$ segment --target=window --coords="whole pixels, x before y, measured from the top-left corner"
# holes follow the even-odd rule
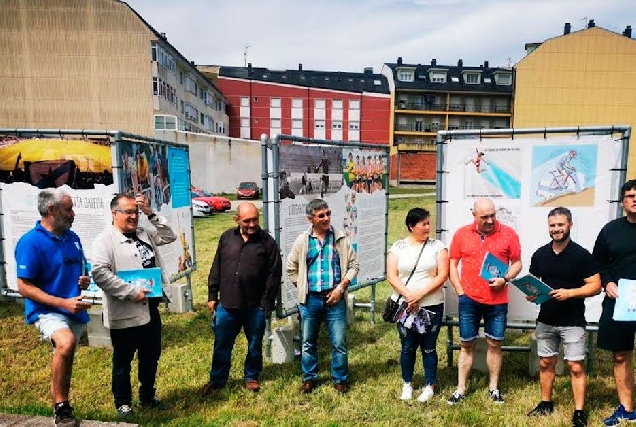
[[[397,73],[397,77],[398,81],[407,82],[413,82],[414,80],[414,72],[410,70],[398,70]]]
[[[325,100],[323,99],[316,99],[314,105],[316,109],[325,109]]]
[[[302,129],[303,127],[303,120],[301,119],[292,119],[292,128],[295,129]]]
[[[507,86],[511,85],[512,78],[512,74],[508,73],[504,73],[502,74],[496,74],[495,77],[496,83],[499,85],[507,85]]]
[[[359,110],[360,108],[360,100],[349,100],[349,109],[354,109]]]
[[[273,108],[280,108],[281,106],[281,99],[279,98],[271,98],[270,101],[270,107]]]
[[[273,128],[280,128],[281,126],[281,119],[277,118],[272,118],[270,127]]]
[[[172,130],[176,130],[176,124],[177,120],[175,116],[165,116],[165,128],[168,129]]]
[[[338,120],[334,120],[332,123],[332,129],[337,130],[341,130],[343,125],[342,126],[342,121]]]
[[[197,88],[196,81],[190,76],[185,76],[185,90],[196,95],[197,93]]]
[[[244,117],[240,119],[240,126],[243,127],[249,127],[250,125],[250,119],[248,118],[244,118]]]
[[[154,77],[153,78],[153,93],[154,95],[158,95],[159,93],[158,86],[158,78]]]
[[[360,129],[360,125],[359,121],[350,121],[349,124],[349,130],[358,130]]]
[[[315,123],[315,129],[324,129],[325,127],[325,121],[323,120],[316,120]]]
[[[165,117],[163,116],[155,116],[155,129],[157,130],[161,130],[165,129]]]
[[[465,73],[465,80],[466,84],[479,84],[480,82],[480,77],[479,73]]]
[[[294,98],[296,99],[292,99],[292,108],[302,108],[303,106],[303,99],[298,99]]]
[[[435,71],[431,71],[433,72],[430,72],[430,78],[431,82],[440,83],[446,83],[446,72]]]
[[[198,111],[194,106],[186,102],[185,107],[185,115],[186,119],[189,119],[194,121],[198,121],[199,112]]]
[[[249,97],[241,97],[240,100],[240,106],[243,107],[249,107]]]
[[[332,102],[332,108],[335,109],[342,109],[343,107],[343,100],[341,99],[334,99]]]
[[[200,116],[200,120],[201,124],[204,124],[205,120],[205,116],[204,113],[201,113]]]

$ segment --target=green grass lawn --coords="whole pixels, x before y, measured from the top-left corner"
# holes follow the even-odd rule
[[[497,407],[487,399],[488,375],[476,372],[471,376],[469,396],[461,405],[452,407],[445,404],[456,383],[456,352],[454,366],[449,369],[446,357],[446,327],[442,331],[438,343],[440,360],[438,377],[439,393],[427,404],[405,403],[398,399],[401,388],[399,360],[400,344],[394,324],[383,323],[378,312],[376,324],[371,324],[368,311],[356,310],[356,320],[348,332],[351,390],[349,394],[340,397],[330,385],[329,375],[330,351],[326,334],[321,334],[320,357],[320,387],[311,395],[300,395],[301,373],[299,360],[283,365],[265,364],[261,393],[254,394],[242,388],[242,371],[246,348],[245,338],[240,335],[235,348],[229,386],[202,399],[198,390],[208,379],[213,335],[209,327],[210,316],[205,303],[207,299],[207,277],[220,232],[233,225],[232,214],[225,213],[195,220],[198,270],[192,275],[195,312],[182,314],[163,313],[163,352],[157,377],[158,396],[171,407],[165,411],[139,411],[132,421],[144,425],[200,426],[204,425],[235,426],[280,425],[308,426],[319,425],[341,425],[520,426],[533,425],[554,426],[569,425],[572,409],[569,376],[558,377],[555,386],[555,414],[539,420],[528,420],[525,414],[540,401],[538,379],[528,377],[527,353],[505,353],[501,383],[506,403]],[[50,346],[39,341],[35,328],[24,324],[21,304],[4,302],[0,304],[0,412],[50,415],[49,388]],[[84,419],[116,421],[110,389],[111,350],[80,345],[76,356],[71,396],[77,415]],[[612,411],[616,401],[609,353],[598,351],[595,371],[589,378],[587,407],[590,412],[590,425],[598,424]],[[434,197],[390,200],[389,219],[389,244],[405,235],[404,218],[406,211],[417,203],[434,213]],[[530,341],[529,333],[509,333],[506,344],[525,345]],[[377,286],[380,310],[389,292],[387,283],[382,283]],[[420,386],[424,378],[419,355],[414,383]],[[369,301],[370,288],[355,292],[357,301]],[[274,324],[286,324],[286,320],[277,320]],[[134,379],[133,386],[136,393],[138,383]],[[131,376],[136,379],[136,367]]]

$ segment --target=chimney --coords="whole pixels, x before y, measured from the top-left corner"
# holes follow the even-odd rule
[[[373,67],[365,67],[364,70],[364,74],[373,74]]]
[[[484,61],[484,65],[483,63],[484,68],[488,69],[489,67],[489,61]]]
[[[160,36],[164,39],[168,39],[166,38],[166,34],[167,33],[164,32],[160,33]]]
[[[569,23],[565,23],[564,28],[563,36],[564,35],[570,34],[571,30],[571,24]]]
[[[587,28],[591,28],[595,27],[595,24],[593,19],[590,19],[588,23],[588,24]]]
[[[463,67],[463,61],[464,60],[460,59],[459,58],[457,66],[461,68]]]
[[[301,71],[303,70],[303,66],[302,63],[299,63],[298,66],[298,70]]]
[[[632,30],[631,25],[628,25],[625,29],[623,33],[623,35],[629,38],[633,37],[632,36]]]
[[[402,65],[403,61],[402,57],[398,57],[397,60],[397,65]]]
[[[431,62],[431,66],[436,66],[437,64],[437,63],[436,59],[432,59]]]

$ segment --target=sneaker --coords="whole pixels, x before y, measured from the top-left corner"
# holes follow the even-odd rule
[[[55,414],[54,423],[55,427],[76,427],[80,425],[79,421],[74,416],[73,412],[73,408],[68,403],[64,403],[54,410],[54,416]]]
[[[153,397],[152,399],[145,401],[140,400],[138,404],[139,407],[145,409],[150,409],[163,410],[167,409],[167,406],[160,400],[156,397]]]
[[[411,384],[412,383],[404,383],[402,388],[402,392],[400,398],[400,399],[404,401],[411,400],[413,396],[413,388]]]
[[[433,387],[429,386],[425,386],[423,390],[419,397],[418,396],[417,401],[422,403],[426,402],[431,398],[433,397],[434,393]]]
[[[541,401],[534,409],[527,414],[527,416],[546,416],[552,414],[554,410],[553,406],[553,402],[543,401]]]
[[[623,405],[619,404],[617,408],[612,415],[604,420],[603,422],[605,426],[614,426],[619,425],[622,420],[627,421],[631,423],[636,422],[636,412],[632,411],[630,412],[626,411]]]
[[[128,418],[132,417],[133,414],[131,406],[125,404],[120,406],[116,408],[117,413],[120,418]]]
[[[464,398],[465,400],[465,394],[461,393],[457,390],[447,399],[447,403],[450,405],[454,405],[460,403]]]
[[[582,410],[575,410],[573,414],[572,421],[572,426],[575,427],[586,427],[587,425],[587,417],[584,411]]]
[[[491,400],[495,403],[499,404],[503,404],[504,403],[504,399],[499,390],[500,389],[496,389],[494,390],[489,390],[489,396]]]

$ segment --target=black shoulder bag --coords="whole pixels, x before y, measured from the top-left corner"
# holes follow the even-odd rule
[[[399,298],[396,302],[390,295],[386,302],[384,311],[382,315],[384,321],[392,323],[396,323],[396,315],[400,309]],[[413,268],[405,283],[405,287],[407,285],[414,273],[416,269],[425,246],[428,242],[428,238],[422,246],[415,263]]]

